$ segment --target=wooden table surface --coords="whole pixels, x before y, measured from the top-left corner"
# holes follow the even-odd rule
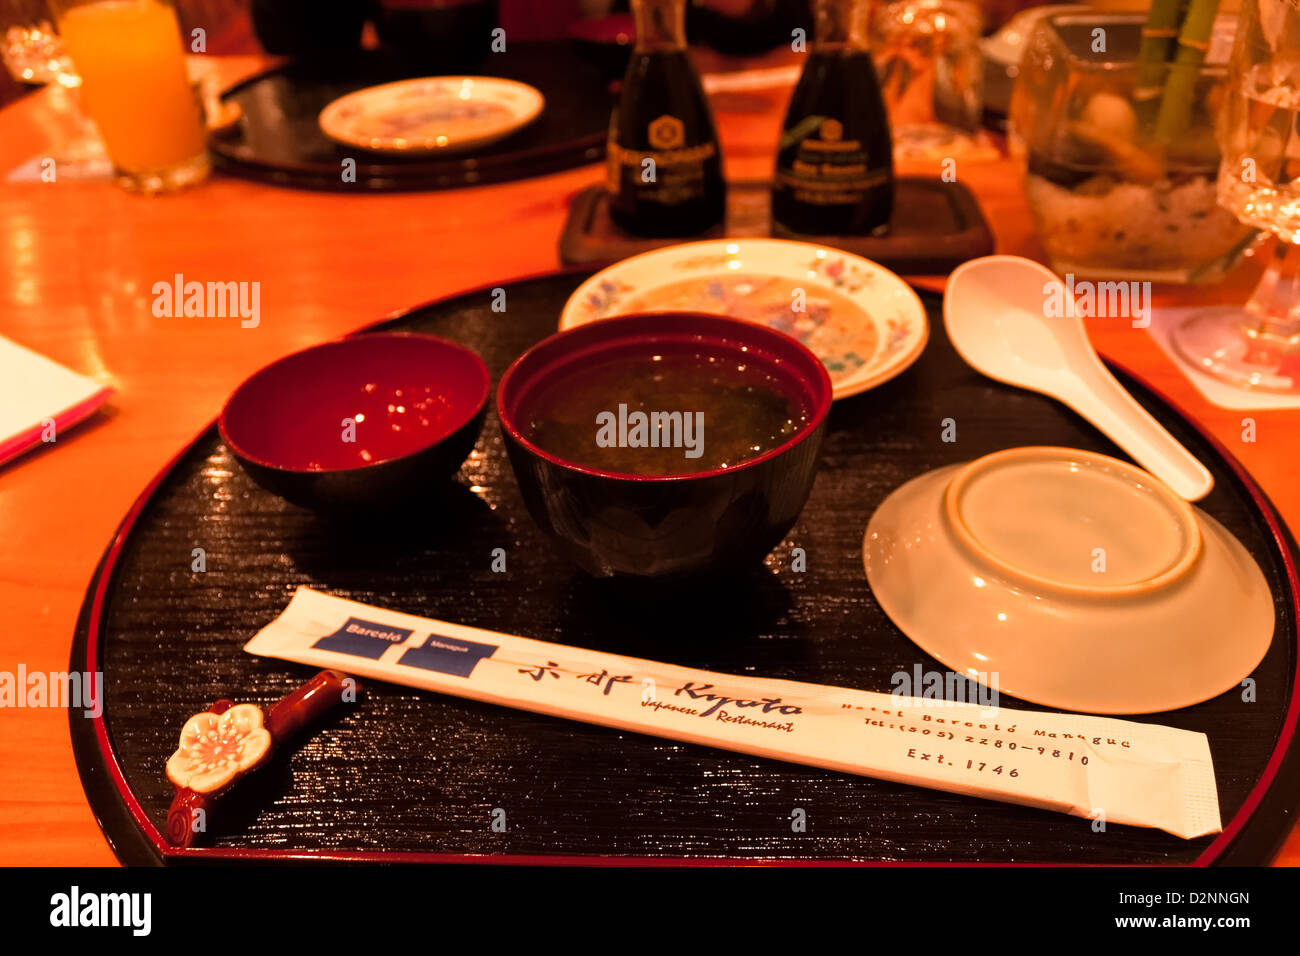
[[[465,289],[558,267],[557,242],[569,197],[601,178],[595,165],[516,183],[445,192],[383,196],[319,194],[273,188],[221,177],[184,194],[150,199],[128,194],[104,180],[0,185],[0,333],[118,390],[106,412],[0,471],[0,671],[65,671],[79,606],[97,561],[128,507],[154,474],[216,415],[224,398],[244,377],[278,356],[344,333],[395,310]],[[0,864],[105,865],[116,863],[91,814],[75,768],[64,710],[46,708],[0,710]],[[1094,342],[1163,391],[1237,455],[1295,528],[1300,528],[1300,412],[1255,412],[1257,442],[1242,442],[1242,413],[1216,408],[1200,398],[1144,331],[1101,319],[1089,326]],[[768,176],[787,89],[714,97],[730,179]],[[258,328],[241,329],[238,319],[162,319],[152,316],[152,286],[179,273],[190,281],[260,281],[262,318]],[[1041,256],[1016,174],[1007,160],[959,161],[957,176],[974,190],[995,233],[999,252]],[[0,111],[0,173],[56,150],[69,125],[42,90]],[[1242,299],[1262,265],[1258,255],[1218,290],[1171,290],[1173,300]],[[260,68],[254,57],[212,58],[228,82]],[[1277,862],[1300,865],[1300,830],[1293,833]],[[935,174],[938,169],[916,166],[902,171]],[[941,289],[942,278],[918,281]]]

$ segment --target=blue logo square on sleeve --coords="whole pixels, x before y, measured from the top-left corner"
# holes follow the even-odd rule
[[[391,646],[401,643],[411,636],[412,630],[379,624],[352,617],[337,631],[316,641],[313,647],[376,660]]]
[[[478,661],[491,656],[499,647],[435,634],[431,634],[421,646],[408,649],[398,660],[397,664],[429,670],[461,677],[469,677]]]

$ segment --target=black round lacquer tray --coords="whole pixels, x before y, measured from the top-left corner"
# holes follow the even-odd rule
[[[162,771],[186,719],[222,697],[268,705],[307,679],[315,669],[245,654],[241,646],[281,611],[300,584],[400,611],[500,631],[702,668],[889,692],[899,670],[943,669],[898,632],[874,601],[862,570],[861,539],[870,514],[894,487],[929,469],[1021,444],[1055,444],[1121,454],[1089,425],[1050,399],[993,383],[962,364],[943,334],[937,296],[922,294],[934,330],[918,364],[890,383],[835,405],[814,491],[794,529],[761,567],[709,589],[702,601],[657,600],[609,591],[557,557],[523,509],[493,413],[459,476],[395,519],[342,523],[303,511],[254,486],[210,427],[150,486],[125,521],[92,583],[76,636],[71,669],[103,668],[107,702],[102,720],[71,717],[76,757],[92,805],[116,853],[126,862],[299,858],[398,861],[503,858],[557,861],[593,858],[1122,863],[1263,862],[1281,841],[1297,799],[1296,760],[1285,758],[1292,736],[1297,647],[1294,547],[1259,491],[1222,450],[1139,383],[1124,377],[1134,394],[1213,471],[1217,488],[1200,505],[1237,535],[1261,565],[1276,601],[1277,629],[1249,702],[1236,690],[1195,707],[1136,719],[1206,732],[1212,748],[1225,834],[1186,841],[1155,830],[1113,825],[1095,833],[1089,820],[669,741],[373,682],[346,713],[310,729],[217,804],[201,849],[167,851],[159,836],[173,792]],[[554,330],[562,305],[584,276],[564,272],[506,285],[506,312],[493,312],[490,289],[416,308],[384,326],[438,333],[476,348],[496,377],[527,346]],[[807,571],[790,570],[794,546],[806,550]],[[792,832],[792,809],[806,811],[806,832]],[[507,553],[506,573],[491,570],[496,548]],[[206,571],[192,571],[194,548],[205,549]],[[956,420],[956,443],[941,440],[947,418]],[[506,831],[491,827],[496,809],[505,810]]]
[[[319,129],[318,114],[331,101],[357,89],[415,76],[436,74],[439,70],[415,71],[403,61],[375,52],[321,62],[296,62],[257,75],[234,86],[222,96],[241,105],[244,117],[233,131],[209,137],[209,147],[220,168],[235,175],[284,186],[313,189],[375,192],[442,189],[528,178],[595,162],[603,157],[610,110],[614,102],[608,76],[565,42],[509,44],[507,52],[489,54],[475,73],[518,80],[538,88],[547,100],[544,110],[534,122],[502,140],[468,152],[401,157],[375,153],[335,143]],[[355,160],[355,179],[344,179],[344,159]]]

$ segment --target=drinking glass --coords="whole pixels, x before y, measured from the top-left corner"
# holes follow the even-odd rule
[[[42,85],[57,82],[66,87],[79,85],[79,81],[52,22],[52,17],[44,0],[3,0],[0,4],[0,27],[4,32],[0,39],[0,57],[11,76],[21,83]]]
[[[973,145],[982,114],[983,58],[979,48],[981,17],[979,6],[970,0],[899,0],[881,5],[874,19],[872,45],[876,68],[888,112],[895,151],[901,157],[915,156],[956,155]]]
[[[1277,237],[1274,258],[1245,306],[1200,310],[1175,329],[1172,341],[1183,356],[1206,373],[1239,387],[1291,394],[1300,393],[1300,201],[1300,135],[1296,129],[1300,109],[1300,13],[1290,0],[1243,0],[1228,74],[1230,78],[1218,130],[1222,156],[1217,182],[1218,202],[1249,226],[1272,231]]]
[[[20,83],[46,86],[45,101],[36,119],[49,135],[50,155],[61,170],[83,175],[98,175],[106,163],[106,153],[97,129],[84,113],[80,101],[81,81],[53,24],[54,16],[47,0],[0,0],[0,59],[12,77]]]
[[[174,8],[164,0],[53,0],[58,26],[67,50],[82,80],[82,99],[87,113],[97,123],[121,185],[129,189],[149,193],[175,190],[202,181],[209,172],[200,107],[188,79],[181,36]]]

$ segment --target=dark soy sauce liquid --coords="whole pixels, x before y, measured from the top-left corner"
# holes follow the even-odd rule
[[[880,235],[887,231],[893,210],[894,186],[891,137],[885,108],[871,56],[851,19],[860,9],[853,0],[820,0],[818,7],[818,39],[812,47],[788,109],[778,150],[776,178],[772,196],[772,220],[792,232],[810,235]]]
[[[660,347],[657,351],[641,350],[620,354],[563,375],[526,397],[526,436],[540,448],[568,462],[608,472],[645,475],[682,475],[734,466],[784,444],[804,427],[810,417],[807,405],[790,397],[790,384],[762,364],[742,354],[721,350],[715,352]],[[627,428],[628,444],[607,444],[612,431],[605,431],[606,443],[601,444],[598,416],[609,412],[617,419],[622,404],[627,414],[679,413],[684,427],[648,427],[639,435]],[[691,416],[689,446],[700,450],[699,457],[687,457],[685,418]]]
[[[625,75],[621,99],[611,123],[607,163],[607,184],[611,219],[626,232],[648,236],[688,236],[704,232],[722,222],[725,210],[725,185],[716,131],[704,91],[686,50],[683,25],[684,0],[643,0],[633,5],[637,16],[638,40]]]

